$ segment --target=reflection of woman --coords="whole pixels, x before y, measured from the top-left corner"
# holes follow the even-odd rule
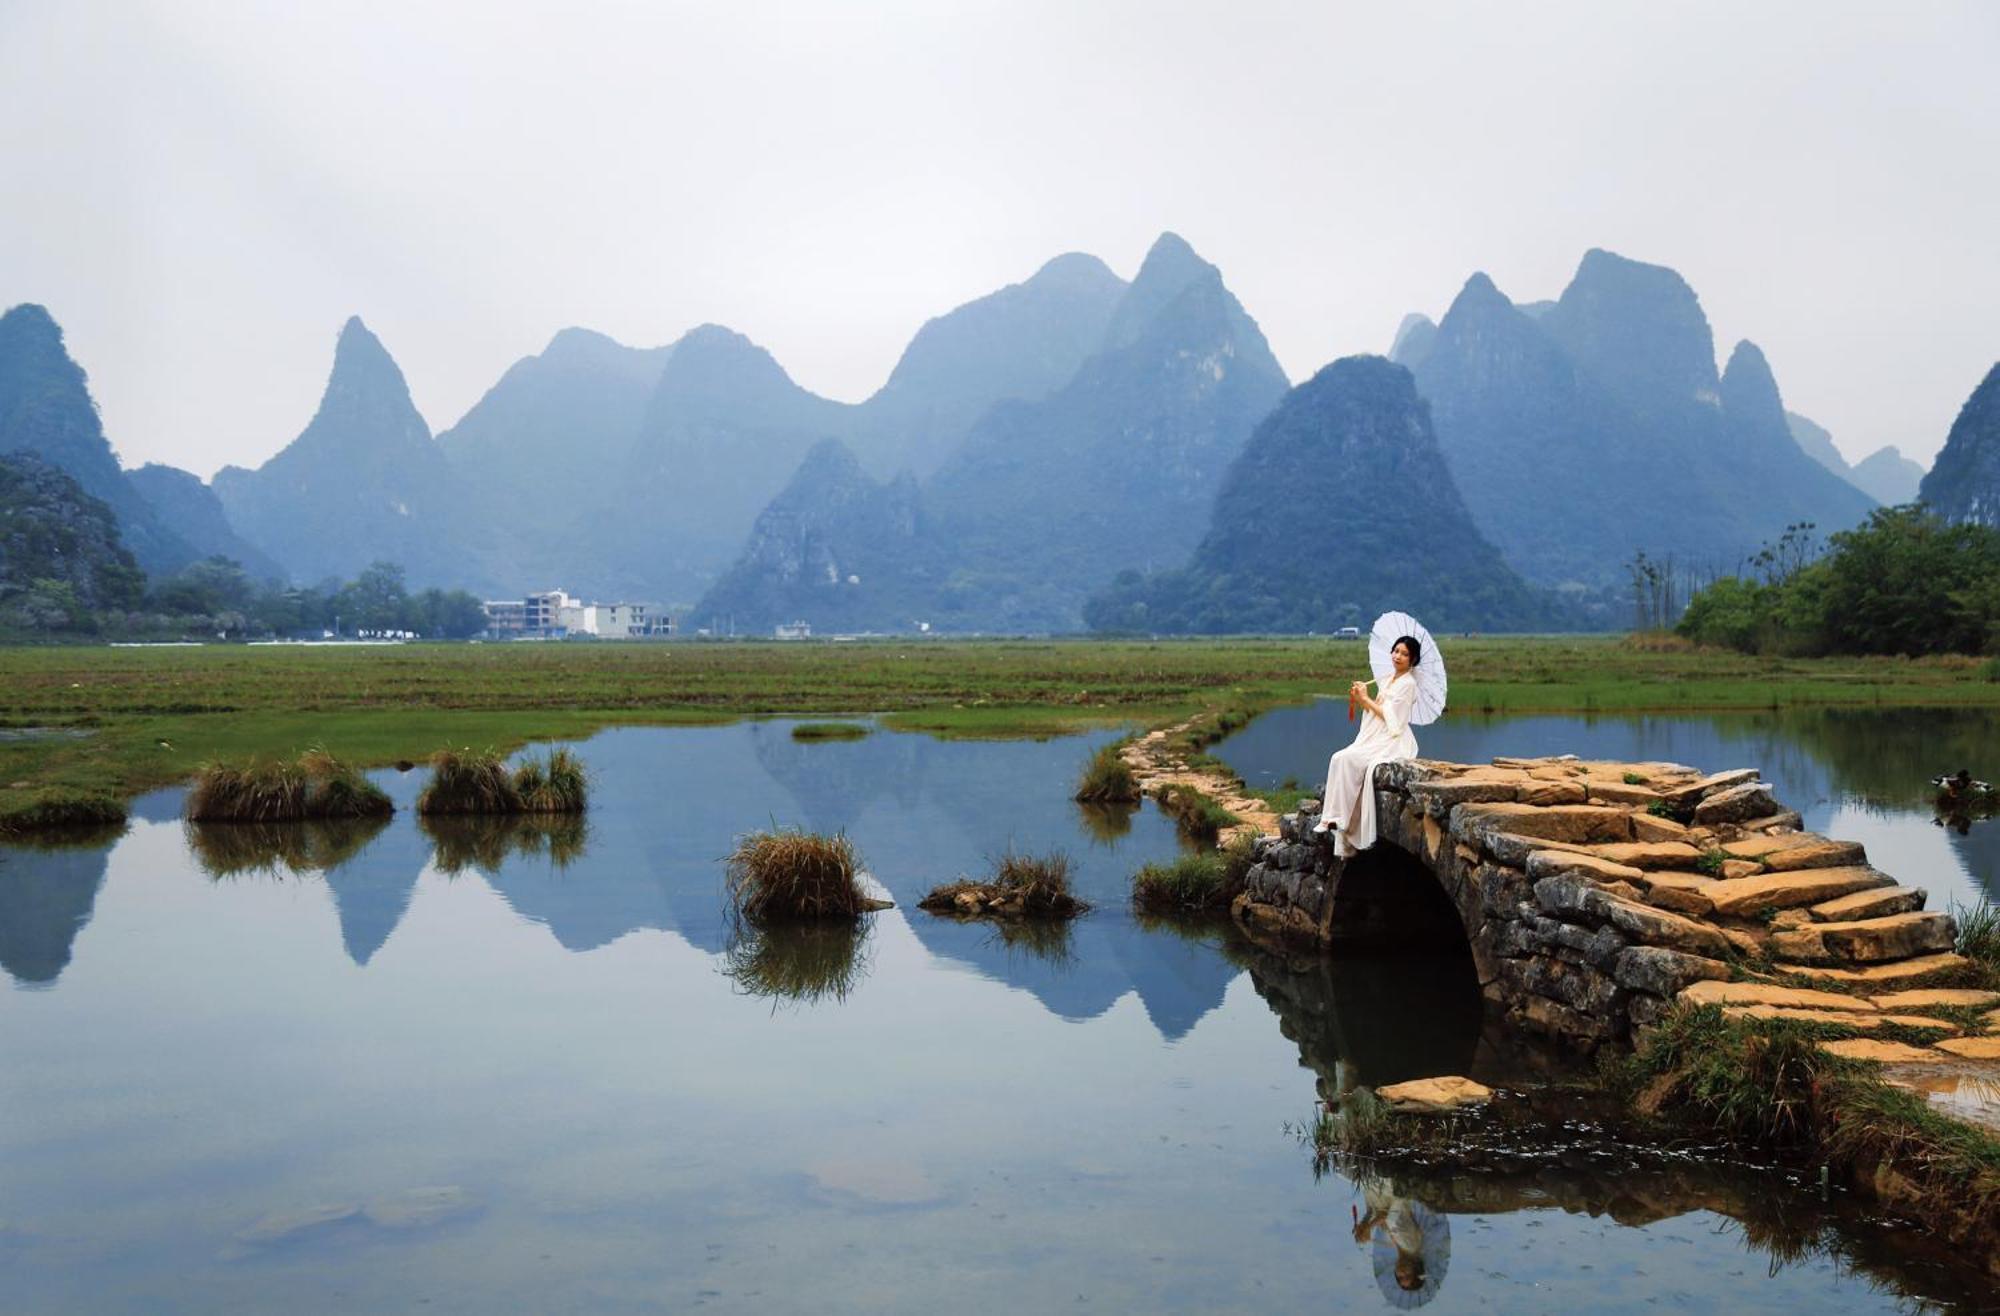
[[[1376,696],[1369,696],[1365,683],[1357,681],[1350,687],[1350,697],[1367,711],[1354,742],[1331,756],[1317,833],[1337,827],[1341,836],[1341,852],[1345,857],[1374,844],[1377,825],[1372,773],[1376,764],[1415,757],[1419,748],[1409,725],[1416,698],[1416,685],[1412,670],[1421,660],[1421,643],[1412,636],[1402,636],[1390,650],[1395,673]]]
[[[1450,1260],[1450,1232],[1447,1218],[1416,1200],[1397,1195],[1389,1182],[1367,1175],[1360,1182],[1367,1211],[1355,1220],[1353,1235],[1357,1244],[1374,1244],[1373,1269],[1382,1290],[1395,1308],[1408,1309],[1428,1304],[1440,1288]]]

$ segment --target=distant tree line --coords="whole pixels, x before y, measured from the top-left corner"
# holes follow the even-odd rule
[[[1692,597],[1675,630],[1684,637],[1752,653],[1799,655],[1836,654],[2000,654],[2000,530],[1969,523],[1950,523],[1919,504],[1877,509],[1864,524],[1818,543],[1809,524],[1795,525],[1750,561],[1750,571],[1717,579]]]
[[[90,607],[70,581],[38,578],[0,602],[0,630],[18,634],[87,635],[110,639],[179,637],[258,638],[408,632],[425,638],[462,639],[480,633],[486,624],[481,600],[464,590],[408,590],[401,565],[378,560],[349,581],[331,579],[308,588],[252,579],[239,563],[225,557],[210,557],[169,576],[148,579],[137,574]]]

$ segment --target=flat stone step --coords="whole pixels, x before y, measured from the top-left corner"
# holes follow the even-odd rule
[[[2000,1060],[2000,1036],[1950,1038],[1936,1044],[1937,1048],[1966,1059],[1987,1060]]]
[[[1875,1031],[1888,1026],[1930,1029],[1946,1032],[1953,1032],[1953,1024],[1931,1017],[1764,1005],[1724,1006],[1724,1017],[1765,1020],[1774,1019],[1792,1019],[1836,1025],[1864,1031]]]
[[[1724,844],[1721,848],[1733,858],[1758,861],[1769,871],[1794,871],[1802,869],[1854,866],[1866,863],[1865,848],[1856,842],[1831,839],[1808,832],[1793,832],[1748,837]]]
[[[1818,904],[1859,891],[1896,885],[1893,879],[1869,866],[1815,869],[1792,873],[1768,873],[1719,881],[1706,890],[1718,914],[1752,918],[1767,911]]]
[[[1773,959],[1792,962],[1874,964],[1951,949],[1955,941],[1955,924],[1951,916],[1934,911],[1844,922],[1815,924],[1774,934],[1770,943]]]
[[[1759,780],[1760,772],[1753,768],[1743,768],[1712,774],[1694,781],[1676,785],[1664,790],[1663,794],[1677,805],[1692,803],[1703,796]]]
[[[1810,918],[1820,922],[1839,922],[1884,917],[1923,909],[1928,894],[1920,888],[1902,887],[1888,887],[1861,891],[1810,907]]]
[[[1880,995],[1870,998],[1875,1008],[1883,1010],[1904,1010],[1929,1007],[1976,1008],[2000,1002],[2000,992],[1977,989],[1921,989]]]
[[[1547,807],[1521,803],[1465,803],[1452,811],[1454,838],[1462,840],[1491,829],[1523,836],[1576,844],[1630,840],[1629,811],[1620,808],[1579,804],[1560,804]]]
[[[1678,999],[1698,1005],[1760,1005],[1867,1013],[1874,1008],[1867,998],[1776,984],[1734,981],[1702,981],[1691,984],[1678,994]]]
[[[1820,1049],[1829,1054],[1844,1058],[1894,1064],[1940,1063],[1950,1057],[1939,1051],[1880,1039],[1855,1038],[1821,1043]]]
[[[1713,903],[1706,890],[1718,880],[1698,873],[1671,871],[1640,872],[1638,879],[1645,889],[1646,903],[1698,917],[1704,917],[1713,912]]]
[[[1701,852],[1685,841],[1663,841],[1616,842],[1591,845],[1590,852],[1613,863],[1640,869],[1688,869],[1699,859]]]
[[[1866,865],[1866,849],[1858,842],[1813,837],[1809,843],[1784,848],[1766,856],[1762,862],[1768,871],[1793,871]],[[1783,835],[1810,837],[1810,833],[1789,833]]]
[[[1900,961],[1856,967],[1825,967],[1794,970],[1802,976],[1861,987],[1891,989],[1912,985],[1922,980],[1947,971],[1965,972],[1974,963],[1962,955],[1948,952]]]

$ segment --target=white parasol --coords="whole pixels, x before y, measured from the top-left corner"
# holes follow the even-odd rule
[[[1416,702],[1410,721],[1415,725],[1428,725],[1442,715],[1446,705],[1447,679],[1444,660],[1429,632],[1411,616],[1402,612],[1387,612],[1377,619],[1372,628],[1369,641],[1370,667],[1380,692],[1396,674],[1390,651],[1398,639],[1407,635],[1419,641],[1423,650],[1410,676],[1416,683]]]
[[[1450,1229],[1447,1216],[1414,1199],[1398,1199],[1398,1206],[1405,1206],[1420,1241],[1414,1254],[1422,1262],[1421,1285],[1413,1289],[1404,1289],[1398,1281],[1396,1267],[1401,1253],[1392,1236],[1396,1231],[1394,1225],[1377,1230],[1371,1251],[1371,1268],[1381,1291],[1394,1309],[1407,1310],[1426,1305],[1437,1296],[1448,1270],[1451,1253]]]

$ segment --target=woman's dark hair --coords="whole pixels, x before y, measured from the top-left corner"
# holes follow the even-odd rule
[[[1421,662],[1422,648],[1421,642],[1413,636],[1406,635],[1399,637],[1392,649],[1397,645],[1407,646],[1410,654],[1410,663],[1412,668],[1416,667]]]

